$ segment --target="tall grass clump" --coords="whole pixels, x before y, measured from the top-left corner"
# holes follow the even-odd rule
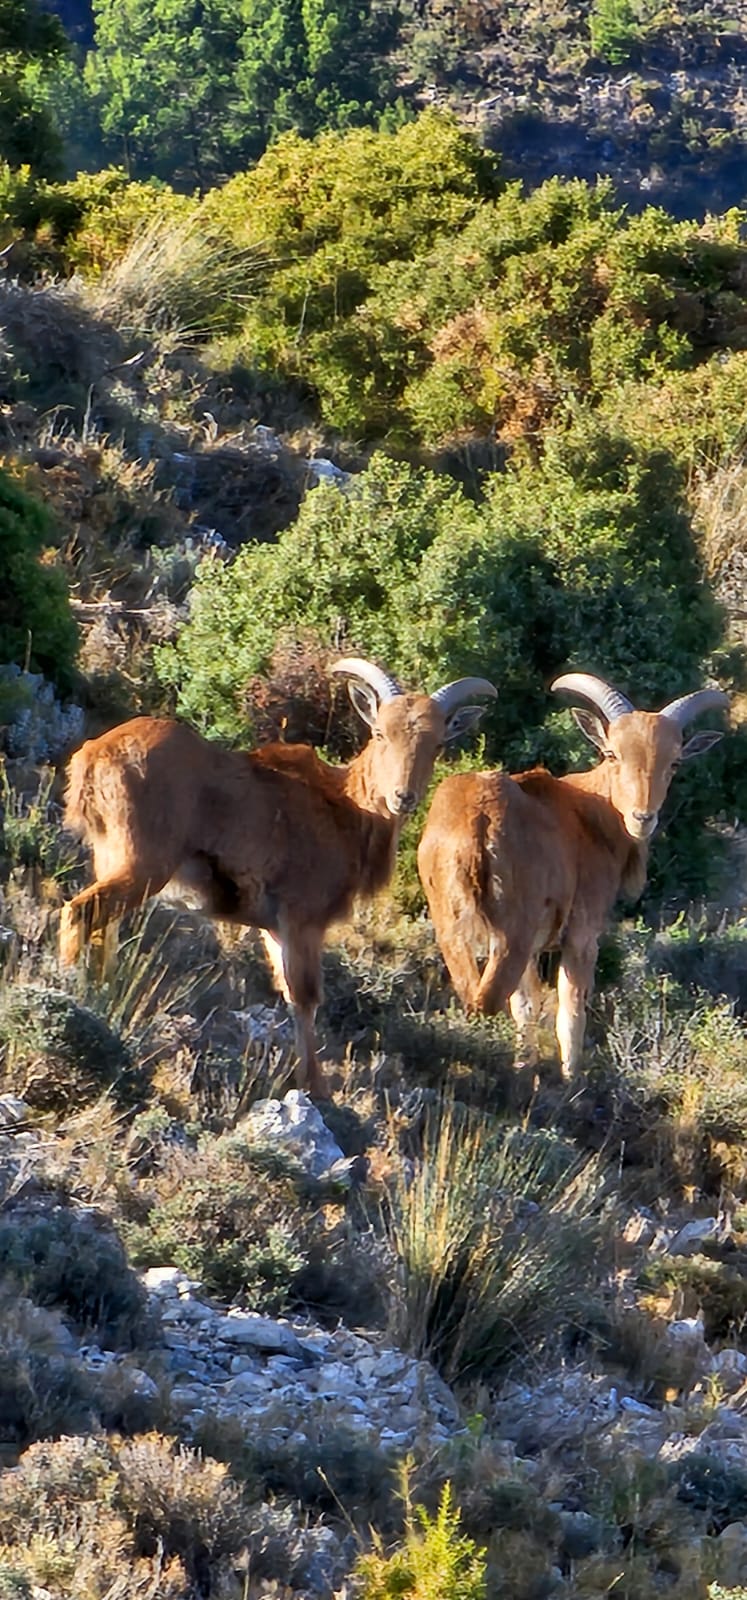
[[[166,340],[176,346],[231,332],[263,280],[265,262],[261,249],[252,245],[239,246],[217,232],[206,231],[197,213],[175,218],[156,216],[140,233],[135,235],[120,258],[107,267],[95,285],[86,289],[99,315],[111,321],[123,334],[140,339]]]
[[[569,1146],[552,1134],[498,1124],[445,1104],[429,1116],[415,1169],[401,1168],[386,1198],[385,1217],[388,1240],[396,1261],[393,1317],[396,1340],[412,1352],[432,1359],[449,1381],[498,1370],[522,1351],[536,1353],[559,1329],[559,1307],[566,1323],[571,1321],[591,1280],[604,1233],[603,1174],[597,1159],[578,1161]]]

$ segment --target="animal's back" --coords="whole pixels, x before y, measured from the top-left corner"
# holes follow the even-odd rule
[[[196,784],[207,770],[206,755],[210,748],[194,730],[169,718],[138,717],[84,743],[69,761],[64,823],[73,832],[93,845],[108,834],[125,830],[138,833],[145,827],[178,829],[180,819],[188,809]]]

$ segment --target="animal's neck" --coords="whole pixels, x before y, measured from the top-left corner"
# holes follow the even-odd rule
[[[610,847],[618,858],[620,871],[620,891],[626,898],[637,899],[642,892],[647,878],[648,841],[632,839],[625,826],[622,815],[611,798],[611,773],[605,760],[596,766],[584,772],[568,774],[564,780],[577,789],[604,802],[603,831]]]
[[[360,871],[361,875],[360,891],[368,896],[374,894],[387,883],[392,875],[402,821],[390,813],[373,779],[371,755],[371,746],[367,745],[359,755],[346,767],[338,770],[343,774],[343,789],[346,796],[357,808],[360,814],[360,828],[362,847]]]
[[[344,792],[359,808],[388,822],[397,837],[401,824],[400,819],[392,816],[381,793],[374,780],[372,754],[372,745],[370,741],[359,754],[346,767],[342,768]]]

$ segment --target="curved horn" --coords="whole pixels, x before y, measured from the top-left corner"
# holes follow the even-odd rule
[[[487,680],[475,677],[467,677],[447,683],[429,697],[440,707],[446,716],[475,695],[480,695],[498,698],[498,692],[494,685]]]
[[[661,710],[660,715],[673,722],[678,728],[682,729],[703,711],[714,709],[727,709],[729,705],[729,696],[719,689],[702,689],[674,700]]]
[[[331,672],[345,674],[358,679],[370,687],[382,703],[391,700],[404,692],[395,678],[385,672],[375,664],[363,658],[349,657],[337,661],[330,668]]]
[[[563,690],[583,697],[596,707],[608,723],[634,710],[633,704],[620,692],[596,676],[585,673],[568,673],[554,680],[550,686],[552,692]]]

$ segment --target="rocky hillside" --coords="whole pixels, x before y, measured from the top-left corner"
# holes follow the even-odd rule
[[[417,7],[417,18],[409,30],[401,65],[419,103],[452,103],[502,157],[506,174],[532,186],[555,174],[593,180],[599,174],[611,177],[621,198],[634,210],[655,202],[677,216],[699,216],[744,203],[745,194],[745,142],[747,138],[747,16],[739,0],[717,0],[705,6],[694,0],[661,10],[656,5],[531,3],[526,7],[434,0]]]

